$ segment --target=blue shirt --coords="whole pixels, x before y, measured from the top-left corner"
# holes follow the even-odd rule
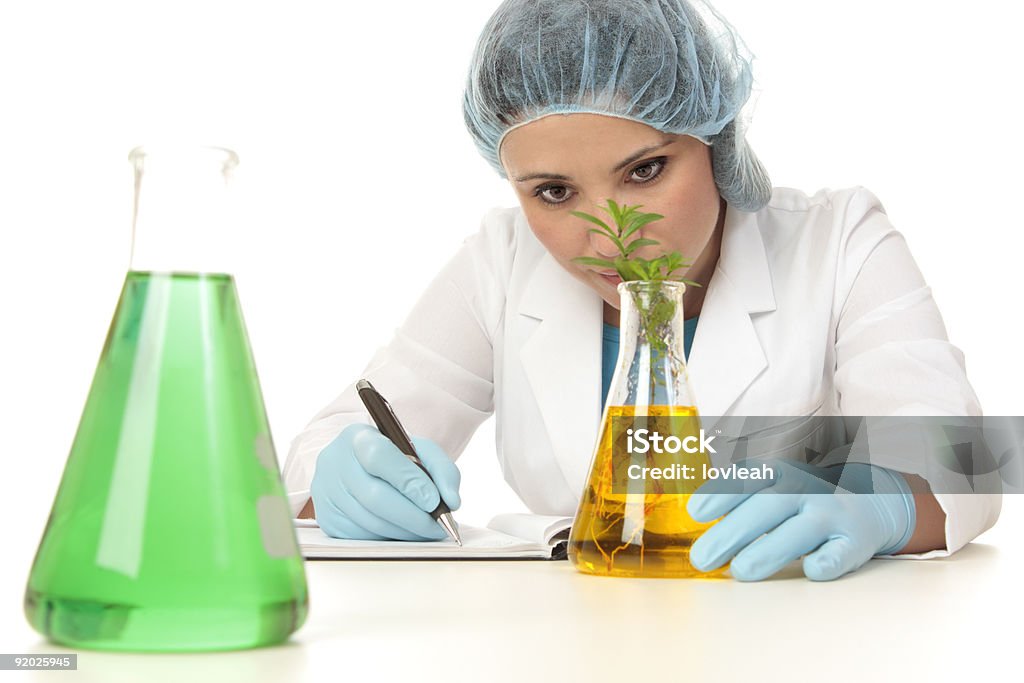
[[[602,406],[604,406],[610,388],[610,384],[614,373],[618,356],[619,338],[619,328],[603,322],[602,369]],[[689,319],[684,320],[684,354],[687,361],[699,318],[699,315]]]

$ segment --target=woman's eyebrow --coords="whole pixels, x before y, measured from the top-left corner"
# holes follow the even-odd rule
[[[675,141],[671,138],[666,138],[661,143],[645,147],[635,152],[614,167],[610,173],[613,174],[621,170],[625,167],[652,152],[662,148]],[[517,177],[513,180],[520,183],[542,178],[546,179],[571,181],[570,177],[560,174],[539,172]]]

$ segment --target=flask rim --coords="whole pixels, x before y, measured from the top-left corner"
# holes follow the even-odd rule
[[[228,148],[194,143],[156,142],[158,143],[135,146],[129,153],[128,159],[136,170],[142,169],[146,158],[151,156],[178,160],[199,159],[205,156],[219,160],[224,170],[234,169],[239,163],[239,158],[236,152]]]
[[[682,282],[671,280],[630,280],[621,282],[617,286],[617,291],[621,294],[625,291],[635,292],[644,291],[652,291],[662,289],[678,290],[681,294],[686,288],[686,284]]]

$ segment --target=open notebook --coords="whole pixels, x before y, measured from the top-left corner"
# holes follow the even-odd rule
[[[573,518],[516,513],[498,515],[491,520],[485,528],[458,525],[464,546],[458,546],[452,539],[425,542],[352,540],[331,538],[322,531],[313,519],[295,519],[294,524],[303,557],[310,559],[512,559],[521,558],[544,559],[566,559],[566,543]]]

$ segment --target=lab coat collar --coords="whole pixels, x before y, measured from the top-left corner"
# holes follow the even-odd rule
[[[571,490],[582,491],[601,421],[601,371],[603,300],[595,291],[571,275],[545,250],[522,297],[517,313],[542,321],[521,349],[520,359],[536,399],[558,462]],[[689,381],[701,415],[722,416],[768,364],[750,315],[774,311],[776,306],[768,260],[755,213],[740,212],[729,207],[726,214],[720,256],[705,297],[687,364]],[[530,231],[524,216],[520,214],[520,229]]]

